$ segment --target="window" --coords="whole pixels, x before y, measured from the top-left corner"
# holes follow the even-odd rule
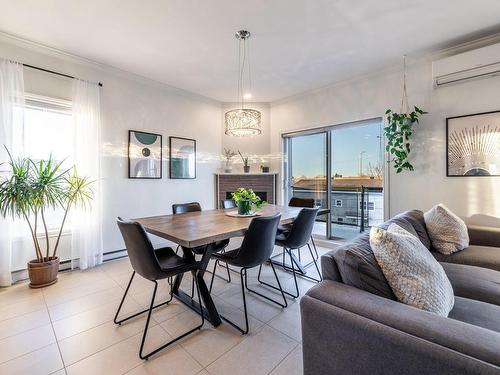
[[[360,209],[363,207],[366,211],[367,207],[367,203],[368,205],[368,210],[374,210],[374,202],[365,202],[367,201],[363,202],[363,206],[361,201],[360,203],[359,201]]]
[[[335,207],[342,207],[342,200],[340,199],[336,199],[335,202]]]
[[[26,95],[26,104],[24,110],[24,121],[14,130],[14,144],[18,146],[23,151],[23,155],[30,157],[35,160],[42,160],[48,159],[50,155],[57,161],[63,161],[62,170],[68,169],[73,166],[74,158],[73,152],[74,146],[74,136],[71,107],[71,102],[32,95]],[[45,215],[49,231],[53,232],[59,228],[63,215],[63,209],[58,209],[54,211],[48,211]],[[67,219],[65,226],[66,230],[72,226]],[[21,229],[19,234],[24,233],[24,225],[17,225]],[[38,232],[42,233],[41,227]],[[19,111],[23,110],[19,107]],[[16,115],[21,117],[19,113]]]

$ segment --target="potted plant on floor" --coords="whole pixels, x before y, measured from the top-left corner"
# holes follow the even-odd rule
[[[4,217],[19,218],[25,221],[29,228],[34,247],[36,258],[28,262],[28,270],[31,288],[38,288],[54,284],[57,280],[57,275],[59,268],[59,260],[57,252],[67,215],[71,208],[78,206],[87,207],[93,199],[92,182],[86,177],[78,176],[75,169],[61,170],[62,162],[57,162],[51,157],[47,160],[36,161],[23,157],[14,159],[8,151],[9,159],[10,175],[0,180],[0,215]],[[64,213],[55,244],[51,247],[46,218],[47,211],[56,209],[61,207]],[[43,246],[39,238],[39,231],[40,227],[45,240]]]
[[[266,202],[256,195],[252,189],[239,188],[236,192],[232,193],[232,197],[237,205],[238,209],[238,215],[250,215],[253,209],[251,208],[260,209]]]

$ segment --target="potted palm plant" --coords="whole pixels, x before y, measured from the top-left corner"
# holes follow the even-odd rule
[[[35,161],[29,158],[23,157],[14,159],[8,150],[10,171],[9,176],[0,180],[0,215],[4,217],[19,218],[25,221],[28,225],[35,252],[36,258],[28,262],[27,266],[30,279],[30,287],[38,288],[50,285],[56,282],[59,268],[59,260],[57,252],[64,226],[70,209],[77,206],[87,207],[93,199],[92,183],[88,178],[78,176],[74,167],[66,170],[62,170],[62,162],[57,162],[51,157],[47,160]],[[46,212],[57,208],[62,208],[64,213],[54,246],[51,247],[49,233],[46,220]],[[40,241],[39,236],[40,227],[45,241]]]
[[[232,194],[233,199],[237,205],[238,209],[238,215],[247,215],[251,214],[252,208],[253,207],[256,209],[260,209],[262,205],[266,203],[266,202],[256,195],[252,189],[240,188]]]
[[[249,161],[249,157],[244,157],[240,151],[238,149],[238,152],[243,162],[244,166],[244,171],[245,173],[249,173],[250,171]]]

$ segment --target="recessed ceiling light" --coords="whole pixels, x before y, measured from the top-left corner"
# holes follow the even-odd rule
[[[252,98],[252,94],[250,93],[245,93],[243,96],[244,99],[250,99]]]

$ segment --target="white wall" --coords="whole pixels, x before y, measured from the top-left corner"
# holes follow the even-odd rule
[[[222,127],[221,131],[222,137],[222,152],[224,148],[234,150],[236,153],[239,149],[245,157],[249,155],[249,164],[251,168],[251,172],[260,172],[260,165],[269,165],[270,161],[270,146],[271,142],[270,125],[270,107],[269,103],[251,103],[245,104],[245,107],[257,110],[261,112],[261,117],[262,133],[254,137],[235,137],[224,134],[224,117],[226,112],[233,109],[240,108],[241,103],[222,103]],[[233,173],[243,172],[243,162],[238,154],[232,160]]]
[[[102,131],[103,220],[104,252],[123,249],[124,245],[116,225],[116,216],[130,218],[171,213],[171,204],[175,202],[199,201],[204,209],[214,208],[214,173],[218,167],[221,148],[221,103],[209,99],[104,66],[92,63],[0,35],[0,58],[6,58],[72,75],[95,82],[102,82],[101,97]],[[127,178],[127,145],[129,128],[163,134],[163,178],[159,180],[133,180]],[[168,175],[168,136],[179,136],[197,139],[197,178],[193,180],[169,180]],[[25,90],[38,94],[70,99],[72,80],[25,68]],[[13,269],[24,267],[25,258],[16,253]]]
[[[408,82],[410,105],[414,104],[428,111],[414,133],[411,159],[416,171],[396,174],[390,170],[390,208],[385,216],[391,216],[408,209],[416,208],[426,210],[438,202],[443,202],[459,215],[470,218],[475,222],[496,222],[484,215],[500,217],[500,177],[446,178],[446,117],[489,111],[500,110],[500,77],[484,79],[442,88],[436,90],[432,89],[431,59],[427,58],[410,65],[408,71]],[[273,103],[271,107],[271,152],[278,156],[280,151],[280,133],[292,130],[339,124],[352,121],[383,116],[386,109],[391,108],[399,111],[401,96],[402,72],[398,69],[389,69],[371,75],[350,80],[315,91]]]

